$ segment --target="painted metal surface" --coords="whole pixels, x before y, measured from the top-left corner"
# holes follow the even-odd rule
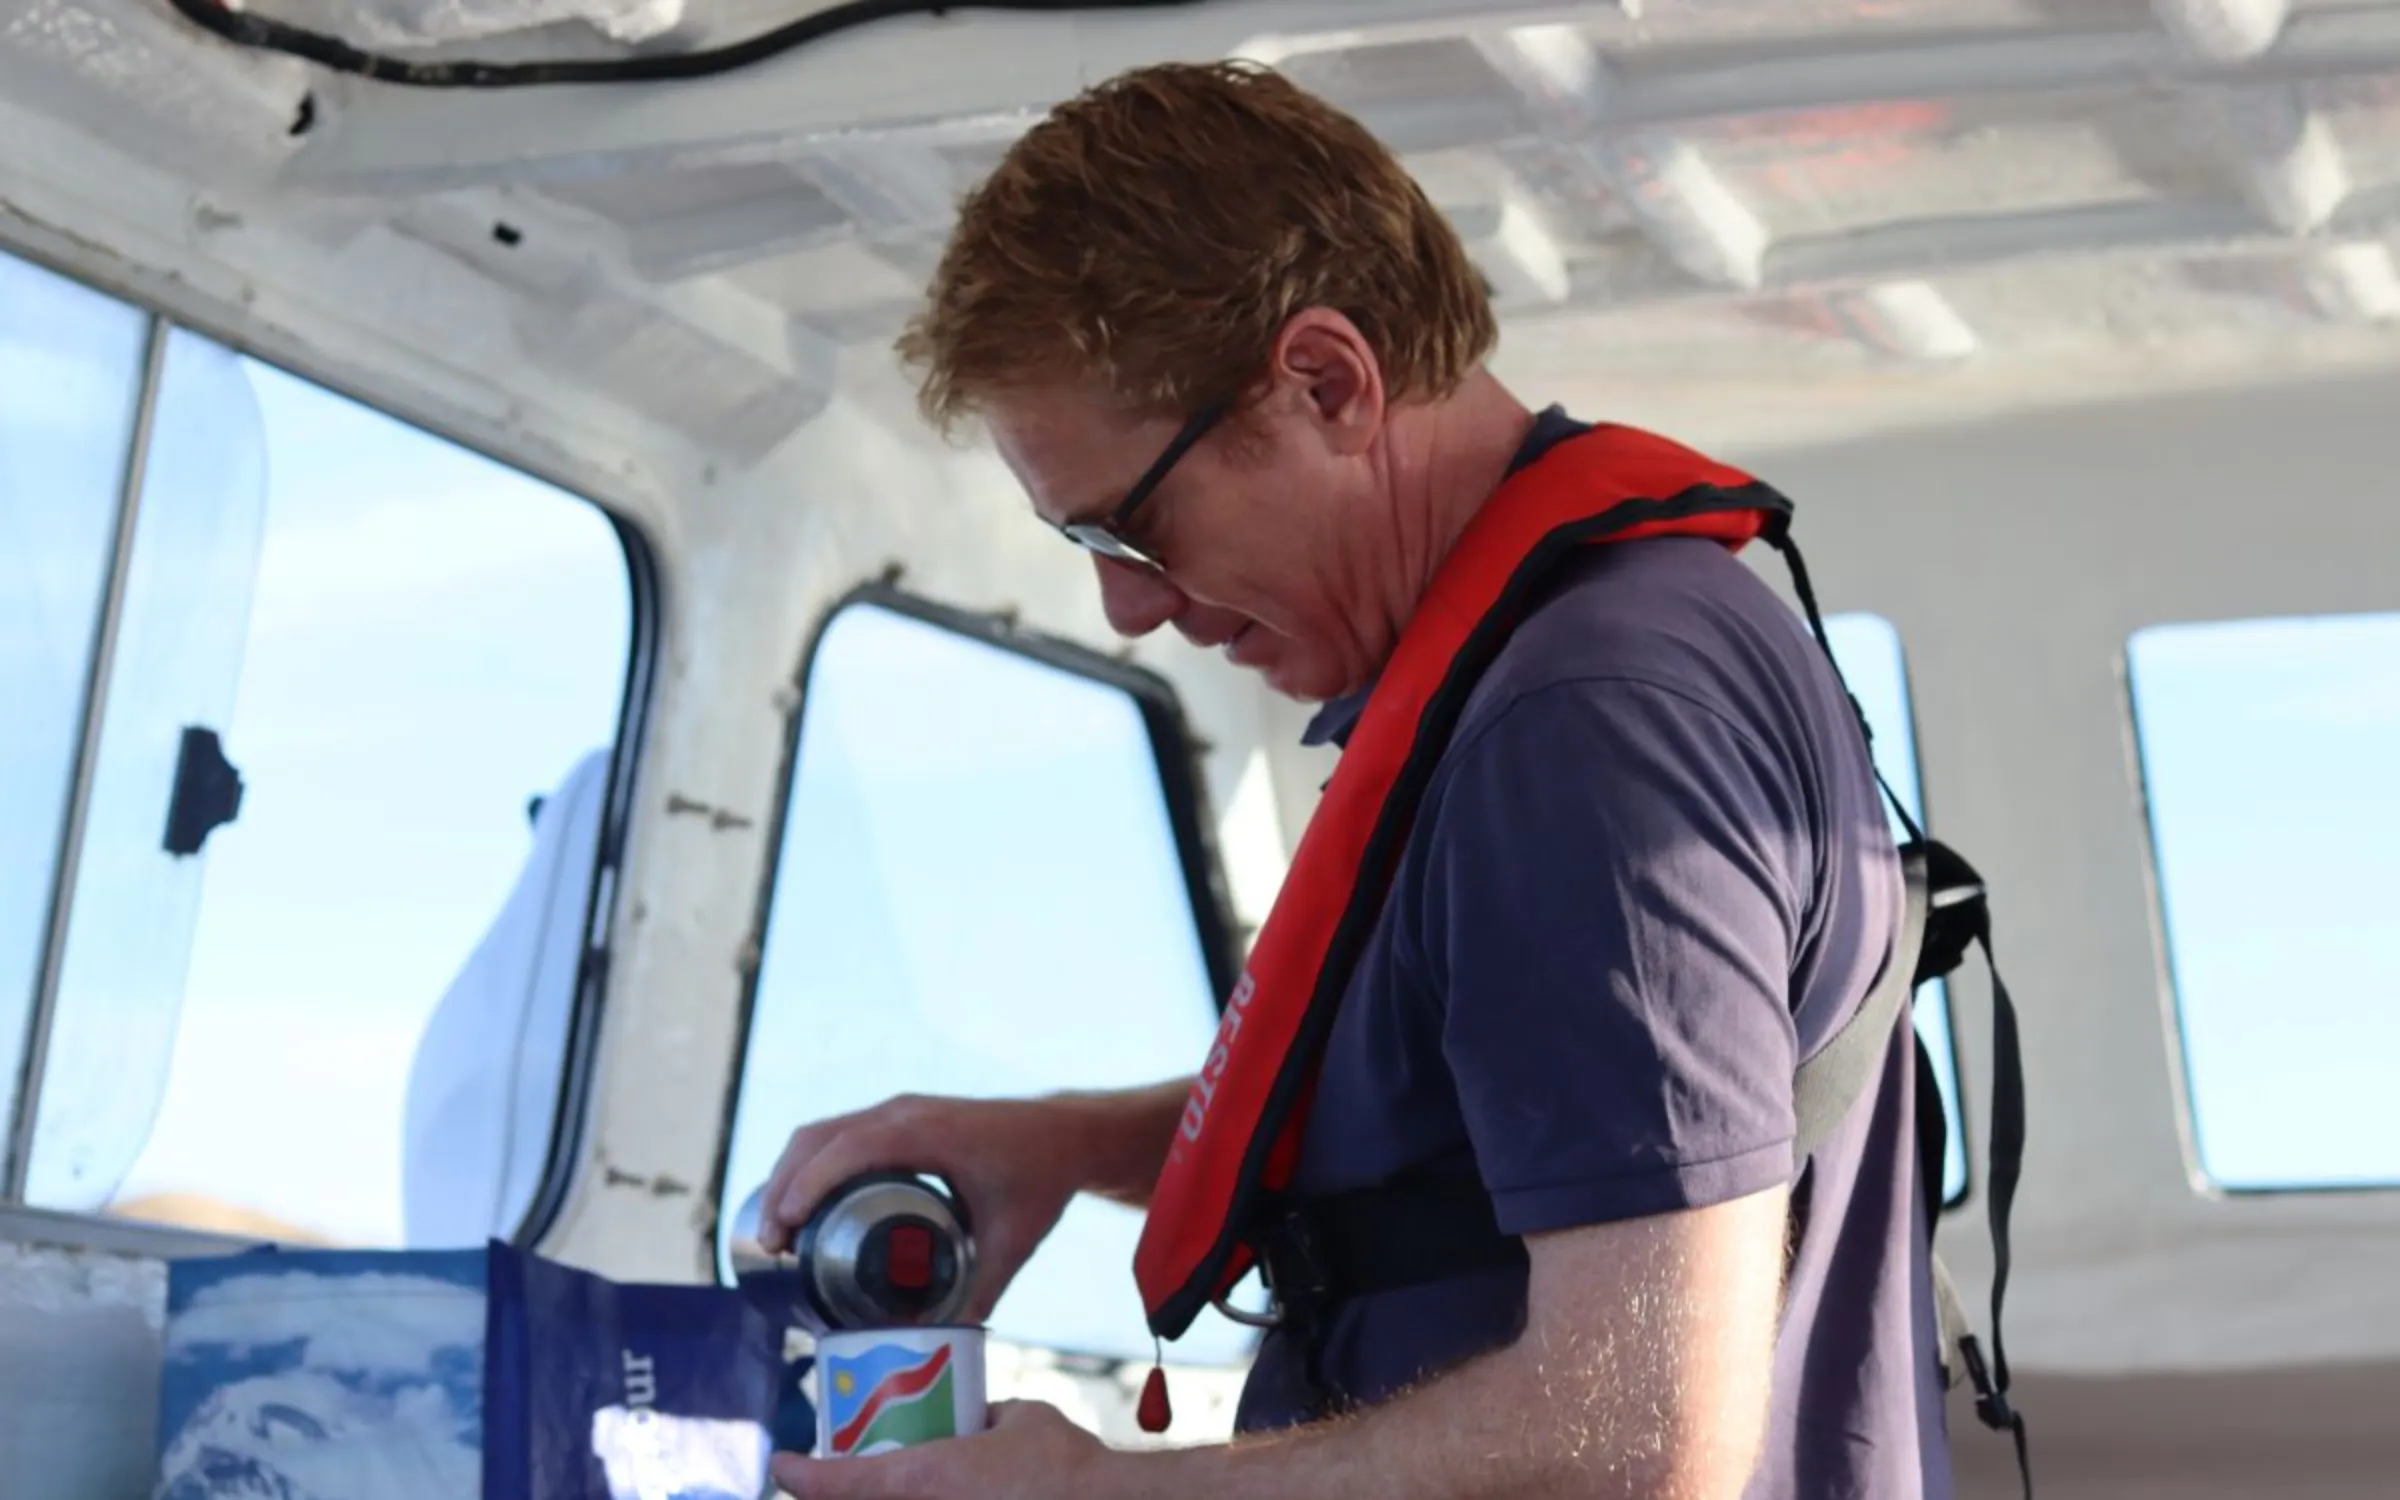
[[[83,1220],[0,1206],[0,1393],[0,1464],[11,1500],[138,1500],[151,1494],[166,1294],[165,1256],[229,1249],[232,1242],[105,1220]]]
[[[2382,501],[2391,460],[2389,380],[2372,377],[2089,408],[2048,417],[1777,456],[1759,466],[1793,497],[1820,594],[1830,609],[1870,608],[1893,620],[1907,646],[1921,762],[1941,836],[1974,857],[1992,883],[1998,953],[2023,1017],[2030,1124],[2010,1312],[2011,1359],[2029,1367],[2084,1374],[2241,1368],[2320,1359],[2389,1358],[2400,1302],[2386,1268],[2400,1239],[2400,1193],[2225,1196],[2201,1189],[2189,1142],[2122,666],[2127,636],[2152,622],[2400,609],[2400,582],[2387,561],[2400,542],[2400,514]],[[1969,1100],[1987,1098],[1988,1022],[1979,966],[1954,988]],[[1944,1223],[1945,1256],[1971,1287],[1989,1274],[1977,1201]]]

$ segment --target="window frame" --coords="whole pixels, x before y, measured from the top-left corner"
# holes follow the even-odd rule
[[[55,851],[32,992],[24,1018],[24,1042],[10,1106],[0,1124],[0,1207],[25,1207],[44,1080],[95,781],[148,464],[156,406],[174,325],[158,313],[127,303],[145,316],[144,342],[132,417],[120,466],[106,572],[91,629],[91,659],[84,676],[77,734]],[[41,268],[104,296],[111,295],[50,266]]]
[[[976,612],[906,591],[895,570],[843,592],[824,610],[810,630],[802,655],[795,702],[785,718],[784,741],[766,833],[766,858],[745,953],[764,953],[786,847],[787,824],[813,677],[825,638],[845,610],[870,605],[1128,694],[1148,734],[1217,1016],[1221,1016],[1242,968],[1243,952],[1218,850],[1202,766],[1207,743],[1193,728],[1179,695],[1164,674],[1066,638],[1024,628],[1014,610]],[[714,1208],[703,1236],[713,1278],[728,1205],[725,1199],[735,1129],[764,965],[754,957],[745,966],[732,1053],[733,1064],[720,1110],[710,1190]]]
[[[550,1231],[568,1198],[588,1126],[598,1034],[627,874],[625,863],[639,761],[650,726],[663,624],[662,585],[656,550],[639,522],[581,485],[378,398],[347,381],[314,368],[303,352],[276,350],[221,319],[185,315],[14,237],[0,236],[0,252],[133,309],[147,319],[144,359],[120,486],[110,569],[93,624],[96,642],[49,903],[39,974],[26,1019],[27,1044],[13,1109],[0,1112],[0,1242],[81,1244],[128,1254],[188,1254],[193,1246],[236,1241],[174,1225],[42,1209],[24,1200],[42,1088],[94,765],[105,731],[105,698],[129,582],[130,552],[169,340],[179,329],[316,387],[420,434],[537,481],[592,507],[612,530],[625,566],[629,623],[616,723],[602,796],[601,823],[584,899],[581,952],[548,1151],[540,1179],[509,1242],[530,1247]]]
[[[607,768],[593,866],[585,894],[581,953],[568,1022],[547,1157],[523,1217],[508,1242],[529,1249],[549,1234],[568,1202],[590,1125],[590,1108],[596,1092],[596,1060],[627,876],[626,859],[634,813],[637,771],[646,744],[657,677],[663,618],[663,587],[654,547],[636,522],[585,492],[517,465],[509,465],[593,506],[612,527],[625,560],[628,591],[627,659],[620,695],[618,725]],[[485,450],[463,444],[470,451],[503,463]]]
[[[2280,1183],[2235,1183],[2211,1172],[2201,1147],[2200,1098],[2193,1078],[2192,1042],[2166,894],[2157,809],[2148,754],[2156,731],[2146,733],[2136,687],[2135,643],[2145,635],[2190,627],[2273,625],[2325,619],[2400,619],[2400,606],[2298,613],[2147,620],[2127,631],[2117,650],[2118,683],[2126,730],[2130,777],[2140,825],[2143,881],[2157,976],[2161,984],[2159,1018],[2168,1035],[2171,1085],[2177,1107],[2174,1125],[2184,1158],[2187,1183],[2196,1196],[2213,1201],[2344,1200],[2375,1196],[2400,1197],[2400,1175],[2387,1180]]]

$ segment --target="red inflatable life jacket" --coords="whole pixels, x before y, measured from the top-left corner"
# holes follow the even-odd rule
[[[1661,437],[1622,426],[1602,426],[1563,441],[1504,482],[1483,505],[1438,570],[1406,626],[1367,703],[1300,844],[1195,1080],[1148,1211],[1134,1266],[1151,1329],[1172,1339],[1247,1273],[1255,1254],[1247,1239],[1262,1199],[1286,1186],[1294,1167],[1325,1039],[1367,939],[1377,923],[1423,794],[1472,688],[1520,620],[1527,599],[1579,547],[1670,535],[1706,537],[1735,549],[1786,524],[1790,503],[1763,483]]]

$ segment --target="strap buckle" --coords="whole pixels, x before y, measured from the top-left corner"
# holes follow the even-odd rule
[[[1322,1305],[1332,1289],[1332,1274],[1325,1269],[1325,1253],[1306,1211],[1295,1202],[1265,1216],[1265,1223],[1250,1235],[1250,1257],[1258,1263],[1258,1279],[1268,1288],[1266,1313],[1247,1313],[1234,1305],[1234,1289],[1225,1289],[1209,1303],[1237,1325],[1271,1330],[1305,1320],[1309,1310]]]
[[[1263,1314],[1253,1313],[1234,1307],[1230,1301],[1230,1291],[1214,1299],[1211,1305],[1222,1315],[1232,1322],[1257,1329],[1272,1330],[1282,1326],[1285,1319],[1278,1305],[1271,1303],[1269,1311]]]
[[[1304,1320],[1311,1310],[1323,1306],[1331,1292],[1331,1277],[1317,1232],[1302,1206],[1295,1202],[1264,1216],[1262,1226],[1250,1236],[1253,1258],[1269,1297],[1269,1309],[1261,1315],[1232,1306],[1229,1289],[1210,1304],[1227,1319],[1250,1328],[1273,1330]]]
[[[1295,1203],[1273,1214],[1254,1240],[1262,1277],[1283,1317],[1304,1316],[1308,1310],[1323,1304],[1332,1292],[1331,1277],[1319,1234],[1305,1209]]]
[[[1997,1388],[1978,1342],[1971,1333],[1959,1339],[1959,1352],[1976,1395],[1975,1408],[1980,1419],[1996,1432],[2012,1429],[2019,1420],[2004,1391]]]

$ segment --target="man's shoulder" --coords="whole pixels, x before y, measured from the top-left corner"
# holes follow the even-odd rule
[[[1627,684],[1665,692],[1716,714],[1747,721],[1781,694],[1761,693],[1762,680],[1807,670],[1812,645],[1799,618],[1749,567],[1720,543],[1702,538],[1660,538],[1596,546],[1569,561],[1547,587],[1486,672],[1465,712],[1462,731],[1493,720],[1529,697],[1576,684]]]

